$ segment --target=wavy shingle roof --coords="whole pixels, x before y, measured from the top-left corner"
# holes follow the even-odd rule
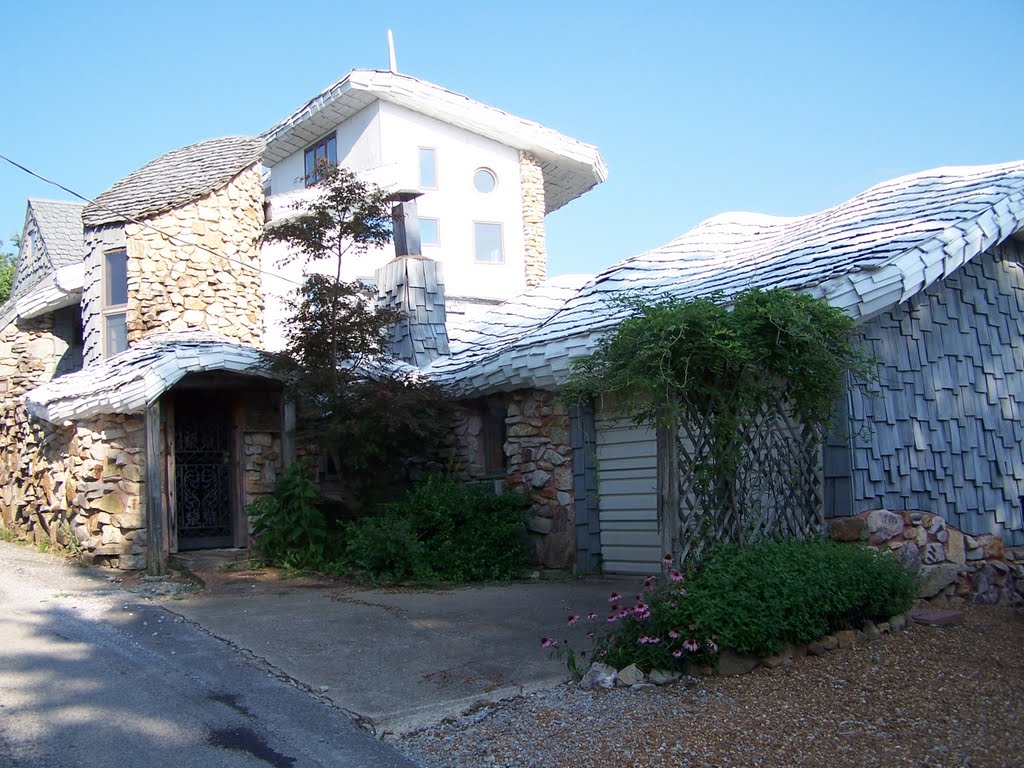
[[[485,319],[493,327],[471,347],[464,347],[426,369],[428,373],[467,392],[481,393],[525,387],[557,387],[567,376],[572,360],[591,353],[598,338],[623,319],[625,311],[609,303],[614,296],[629,292],[696,297],[719,291],[729,295],[751,287],[797,289],[821,296],[859,320],[867,319],[898,305],[994,245],[1024,230],[1024,161],[997,165],[942,168],[886,181],[841,204],[812,215],[785,218],[746,213],[727,213],[708,219],[666,245],[610,266],[538,319],[535,312],[507,307]],[[529,293],[512,304],[530,305]]]
[[[147,218],[199,199],[227,183],[239,173],[261,160],[264,144],[261,139],[241,136],[231,136],[196,143],[170,152],[152,161],[120,180],[86,207],[82,216],[85,227],[94,227],[139,218]]]

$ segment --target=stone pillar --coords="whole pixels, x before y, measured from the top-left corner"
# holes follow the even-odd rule
[[[543,173],[540,164],[534,156],[526,152],[520,152],[521,196],[523,219],[525,281],[527,288],[535,287],[547,279],[547,257],[544,219],[546,210]]]

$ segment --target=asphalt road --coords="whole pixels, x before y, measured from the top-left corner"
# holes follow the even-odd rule
[[[302,768],[306,766],[411,768],[412,763],[359,728],[351,720],[307,692],[288,684],[185,620],[116,587],[102,572],[70,565],[26,547],[0,542],[0,766],[39,768],[43,766],[185,768],[189,766]]]

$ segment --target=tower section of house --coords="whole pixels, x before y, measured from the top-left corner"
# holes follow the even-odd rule
[[[117,353],[153,332],[199,330],[216,332],[247,345],[260,346],[263,326],[259,243],[264,222],[260,160],[263,144],[258,138],[228,137],[205,141],[167,153],[125,177],[85,207],[82,217],[86,250],[83,319],[86,364],[94,364]]]
[[[473,305],[498,303],[544,281],[548,271],[543,218],[606,179],[606,168],[597,148],[425,81],[393,72],[354,70],[263,134],[267,146],[263,161],[270,170],[269,205],[271,223],[300,209],[312,191],[318,161],[334,162],[391,191],[417,191],[418,229],[423,256],[442,262],[449,311],[457,313]],[[375,272],[395,256],[393,247],[347,257],[342,266],[342,279],[371,281]],[[277,326],[284,314],[279,301],[294,285],[271,275],[263,279],[267,298],[268,346],[280,344]],[[265,248],[265,265],[273,272],[286,251],[281,244]],[[297,281],[301,269],[294,264],[285,276]]]

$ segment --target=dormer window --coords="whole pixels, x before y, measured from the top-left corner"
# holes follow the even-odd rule
[[[305,185],[309,187],[318,182],[321,178],[320,166],[325,164],[331,166],[337,166],[337,143],[336,134],[332,134],[305,150],[305,160],[304,164],[305,176]]]
[[[436,149],[421,147],[419,151],[420,183],[419,185],[421,189],[437,189],[437,183]]]
[[[127,298],[128,294],[127,267],[127,252],[122,250],[108,252],[104,254],[102,282],[102,307],[101,312],[103,319],[102,329],[104,357],[108,358],[128,348],[126,321]]]

